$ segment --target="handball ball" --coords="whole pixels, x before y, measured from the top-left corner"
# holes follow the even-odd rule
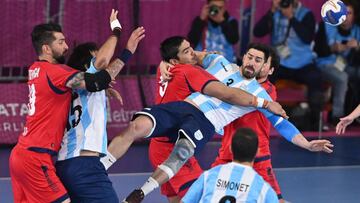
[[[347,8],[345,4],[342,1],[338,0],[327,0],[323,5],[321,9],[321,15],[324,22],[333,26],[335,26],[339,25],[345,21],[346,19],[347,12]]]

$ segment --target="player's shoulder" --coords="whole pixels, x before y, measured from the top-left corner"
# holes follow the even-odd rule
[[[79,71],[70,67],[64,64],[55,64],[44,61],[35,61],[30,67],[30,68],[37,67],[43,68],[48,70],[51,71],[59,71],[74,72]]]
[[[173,70],[182,71],[186,71],[194,69],[198,69],[199,67],[195,65],[189,64],[177,64],[171,69]]]

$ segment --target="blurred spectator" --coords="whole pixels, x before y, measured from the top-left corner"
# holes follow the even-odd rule
[[[358,69],[359,63],[355,60],[355,55],[360,56],[359,52],[360,30],[359,26],[355,24],[355,11],[354,13],[355,5],[349,0],[342,1],[347,5],[348,13],[346,21],[339,26],[335,27],[321,22],[316,36],[314,50],[318,55],[317,64],[323,74],[324,79],[328,80],[331,84],[333,89],[333,102],[331,122],[337,123],[340,117],[344,116],[344,108],[345,100],[348,84],[349,75],[352,81],[351,88],[352,86],[354,96],[358,96],[357,92],[359,91],[358,87],[359,83],[360,73]]]
[[[271,9],[256,23],[254,30],[254,35],[257,37],[262,37],[268,34],[271,34],[271,43],[276,49],[281,58],[280,67],[271,77],[272,83],[279,79],[289,79],[306,85],[308,89],[307,97],[310,108],[310,117],[309,121],[310,125],[310,129],[317,129],[320,113],[324,102],[322,91],[321,72],[316,67],[313,61],[314,57],[312,53],[311,43],[315,34],[315,19],[313,14],[309,9],[304,7],[298,0],[273,0]]]
[[[235,62],[236,58],[233,47],[239,40],[238,23],[236,19],[230,16],[226,9],[226,0],[207,0],[207,4],[204,5],[201,11],[201,14],[194,19],[192,23],[191,29],[188,35],[188,39],[195,49],[196,50],[201,51],[205,49],[208,51],[217,51],[224,55],[226,59],[232,62]]]

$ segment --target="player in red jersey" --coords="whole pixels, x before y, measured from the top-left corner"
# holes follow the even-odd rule
[[[276,192],[281,203],[283,200],[278,182],[277,181],[271,165],[270,138],[270,131],[271,125],[269,121],[264,117],[262,113],[258,111],[254,111],[234,121],[228,125],[224,129],[224,134],[222,140],[221,146],[219,150],[218,155],[212,165],[212,167],[222,164],[228,163],[233,161],[232,159],[233,155],[230,149],[231,143],[232,138],[237,129],[241,127],[248,127],[254,130],[258,136],[259,142],[259,148],[257,154],[255,158],[253,167],[272,187]],[[270,96],[275,101],[277,97],[276,88],[268,79],[268,76],[272,74],[274,70],[278,68],[279,64],[279,58],[275,51],[270,48],[270,56],[268,60],[268,65],[264,67],[257,78],[257,80]]]
[[[25,127],[23,132],[20,136],[17,144],[12,151],[9,160],[10,172],[15,202],[70,202],[66,191],[56,174],[52,159],[52,156],[56,155],[60,147],[61,141],[64,133],[68,115],[71,97],[71,88],[81,88],[93,92],[105,89],[111,81],[117,74],[123,65],[122,61],[119,60],[111,64],[108,69],[92,74],[77,71],[63,64],[65,60],[65,53],[69,50],[60,26],[56,24],[49,23],[35,26],[31,34],[34,48],[38,56],[38,60],[30,66],[28,79],[29,93],[28,115]],[[120,30],[116,28],[115,34],[119,36]]]
[[[156,104],[166,103],[173,101],[179,101],[184,99],[193,92],[201,92],[205,85],[212,81],[217,81],[217,79],[206,71],[203,71],[198,67],[181,64],[179,64],[171,68],[171,73],[177,76],[170,82],[164,82],[161,77],[160,68],[158,68],[157,75],[157,81],[158,83],[156,95]],[[179,202],[180,200],[185,194],[191,185],[200,175],[203,171],[195,158],[196,157],[191,157],[175,176],[161,186],[161,193],[169,198],[169,202]],[[154,169],[168,158],[174,147],[174,142],[170,141],[168,137],[158,137],[151,139],[149,147],[149,159]],[[179,63],[186,63],[183,58],[179,58]],[[170,90],[175,88],[179,91],[166,91],[166,88]],[[159,65],[163,67],[163,63]],[[187,85],[183,85],[185,82]]]

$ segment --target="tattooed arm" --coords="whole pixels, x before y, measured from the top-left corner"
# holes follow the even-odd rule
[[[84,78],[85,72],[78,72],[77,74],[66,83],[66,86],[73,89],[85,89],[86,85]]]

